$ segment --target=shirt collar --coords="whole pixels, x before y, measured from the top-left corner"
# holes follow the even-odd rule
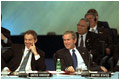
[[[25,45],[25,51],[29,51],[29,50]]]
[[[80,34],[79,33],[79,37],[83,36],[83,37],[87,35],[87,33],[86,33],[82,35]]]
[[[97,29],[97,24],[94,28],[91,28],[90,29],[91,32],[92,30],[93,29],[96,31]]]
[[[77,50],[76,47],[74,48],[73,49],[69,49],[69,50],[72,56],[72,50],[74,49],[76,51]]]

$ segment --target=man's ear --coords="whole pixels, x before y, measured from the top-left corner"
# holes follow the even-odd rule
[[[74,41],[75,44],[77,42],[77,38],[75,38]]]
[[[35,41],[36,44],[37,40],[37,38]]]

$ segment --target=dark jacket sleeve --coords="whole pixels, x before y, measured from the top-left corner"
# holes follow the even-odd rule
[[[12,44],[10,33],[10,31],[2,27],[1,28],[1,33],[8,39],[7,43],[4,43],[2,39],[1,41],[2,45],[4,47],[10,47]]]
[[[45,60],[45,54],[42,50],[38,49],[37,50],[37,51],[40,56],[41,57],[37,60],[35,60],[35,56],[31,58],[33,58],[32,61],[32,65],[31,63],[32,69],[32,70],[43,71],[47,70],[46,69]]]
[[[82,48],[79,47],[78,49],[80,53],[85,53],[80,55],[82,56],[82,57],[88,69],[88,70],[93,71],[102,71],[100,67],[101,66],[98,66],[95,62],[94,63],[92,58],[94,57],[92,57],[90,52],[88,52],[87,48],[84,47]]]
[[[70,66],[73,66],[73,63],[72,58],[69,52],[69,50],[68,50],[64,48],[59,50],[54,54],[55,65],[56,67],[56,62],[59,57],[61,64],[61,70],[64,71],[65,71],[66,68]]]
[[[57,51],[54,56],[55,64],[55,70],[56,68],[57,59],[60,59],[61,65],[61,70],[64,71],[65,71],[66,65],[64,61],[64,55],[63,57],[60,53],[59,55],[59,51]]]

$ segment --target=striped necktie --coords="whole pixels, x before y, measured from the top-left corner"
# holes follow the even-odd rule
[[[26,56],[25,56],[23,61],[20,67],[19,71],[25,71],[25,68],[27,64],[30,54],[31,50],[29,50]]]

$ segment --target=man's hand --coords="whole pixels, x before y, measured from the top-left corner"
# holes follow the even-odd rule
[[[1,32],[1,40],[5,40],[6,38]]]
[[[35,44],[34,42],[31,47],[30,45],[30,51],[31,49],[35,56],[37,56],[38,55]]]
[[[74,66],[71,66],[67,68],[66,71],[71,72],[71,73],[75,72],[74,68],[72,67]]]
[[[109,71],[103,66],[100,66],[101,69],[105,72]]]
[[[110,54],[110,49],[108,48],[106,48],[106,54],[110,55],[108,54]]]

